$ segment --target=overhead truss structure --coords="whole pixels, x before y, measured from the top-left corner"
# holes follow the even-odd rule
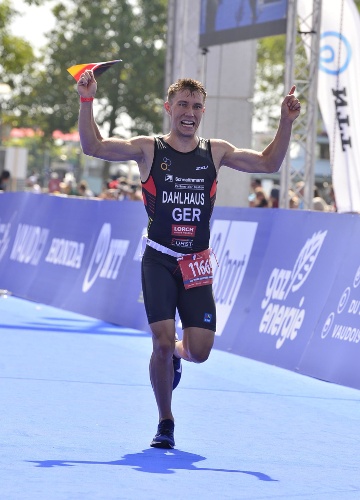
[[[296,94],[302,105],[301,115],[295,121],[293,126],[292,145],[300,149],[305,161],[301,170],[293,168],[289,150],[281,170],[280,185],[280,194],[279,207],[284,208],[289,208],[290,199],[289,192],[293,193],[301,200],[304,209],[312,209],[312,202],[314,195],[317,125],[318,106],[317,100],[318,67],[320,40],[321,6],[322,0],[312,0],[312,13],[305,19],[300,19],[297,10],[297,0],[289,0],[288,11],[288,20],[286,42],[286,61],[285,88],[289,89],[294,83],[297,87]],[[304,57],[304,50],[310,57]],[[298,30],[301,25],[303,30]]]

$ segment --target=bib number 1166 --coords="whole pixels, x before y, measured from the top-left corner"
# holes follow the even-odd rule
[[[211,251],[208,249],[202,252],[194,254],[185,255],[182,257],[178,258],[178,260],[183,279],[185,289],[212,284],[213,280],[213,274],[210,256]]]

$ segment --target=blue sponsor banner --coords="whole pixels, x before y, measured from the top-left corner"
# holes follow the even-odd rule
[[[313,212],[292,210],[215,207],[211,223],[211,241],[214,282],[213,287],[217,308],[217,329],[214,347],[278,366],[360,389],[360,377],[357,363],[360,344],[360,262],[358,254],[360,239],[360,219],[358,215]],[[106,321],[149,332],[143,301],[141,285],[141,266],[142,236],[146,232],[147,218],[143,204],[129,201],[92,200],[25,193],[2,193],[0,197],[0,287],[20,297],[88,315]]]
[[[258,272],[264,258],[274,221],[273,213],[266,214],[267,210],[255,210],[251,208],[241,208],[215,207],[211,227],[211,235],[210,246],[215,254],[212,260],[214,277],[213,286],[214,295],[217,307],[217,328],[214,347],[224,350],[231,351],[235,339],[241,330],[241,325],[247,316],[256,282],[258,278]]]
[[[360,388],[360,371],[359,367],[360,347],[360,255],[359,251],[360,243],[360,219],[358,215],[351,215],[351,236],[346,242],[346,251],[340,266],[338,267],[335,280],[327,301],[321,313],[310,341],[302,357],[299,368],[301,373],[355,388]],[[341,238],[344,236],[341,230]]]
[[[0,245],[0,286],[21,297],[85,314],[114,323],[144,330],[148,328],[143,306],[140,276],[141,237],[147,222],[144,208],[141,203],[71,198],[23,193],[5,193],[0,198]]]
[[[274,214],[275,219],[264,259],[258,270],[258,278],[246,319],[239,327],[233,348],[235,353],[288,369],[297,370],[301,356],[311,336],[320,314],[328,299],[337,271],[347,249],[353,226],[351,218],[340,218],[338,214],[284,210],[277,210]],[[341,229],[341,238],[338,237]]]

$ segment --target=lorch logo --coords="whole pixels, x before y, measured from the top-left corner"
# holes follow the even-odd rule
[[[320,251],[328,231],[319,231],[307,240],[300,252],[292,270],[274,268],[268,281],[264,298],[261,303],[261,308],[264,312],[260,322],[259,329],[259,333],[266,333],[278,337],[276,343],[276,348],[280,349],[283,345],[286,339],[293,340],[295,339],[303,323],[305,316],[305,310],[303,307],[305,296],[301,297],[298,304],[295,306],[284,305],[290,293],[297,292],[308,278],[318,257]]]

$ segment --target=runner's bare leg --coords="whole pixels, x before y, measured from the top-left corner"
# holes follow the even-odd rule
[[[150,326],[152,331],[153,347],[153,351],[151,356],[149,369],[151,382],[159,412],[159,421],[166,419],[174,420],[171,408],[172,394],[172,387],[174,375],[172,356],[174,352],[175,344],[175,321],[170,319],[153,323]]]

